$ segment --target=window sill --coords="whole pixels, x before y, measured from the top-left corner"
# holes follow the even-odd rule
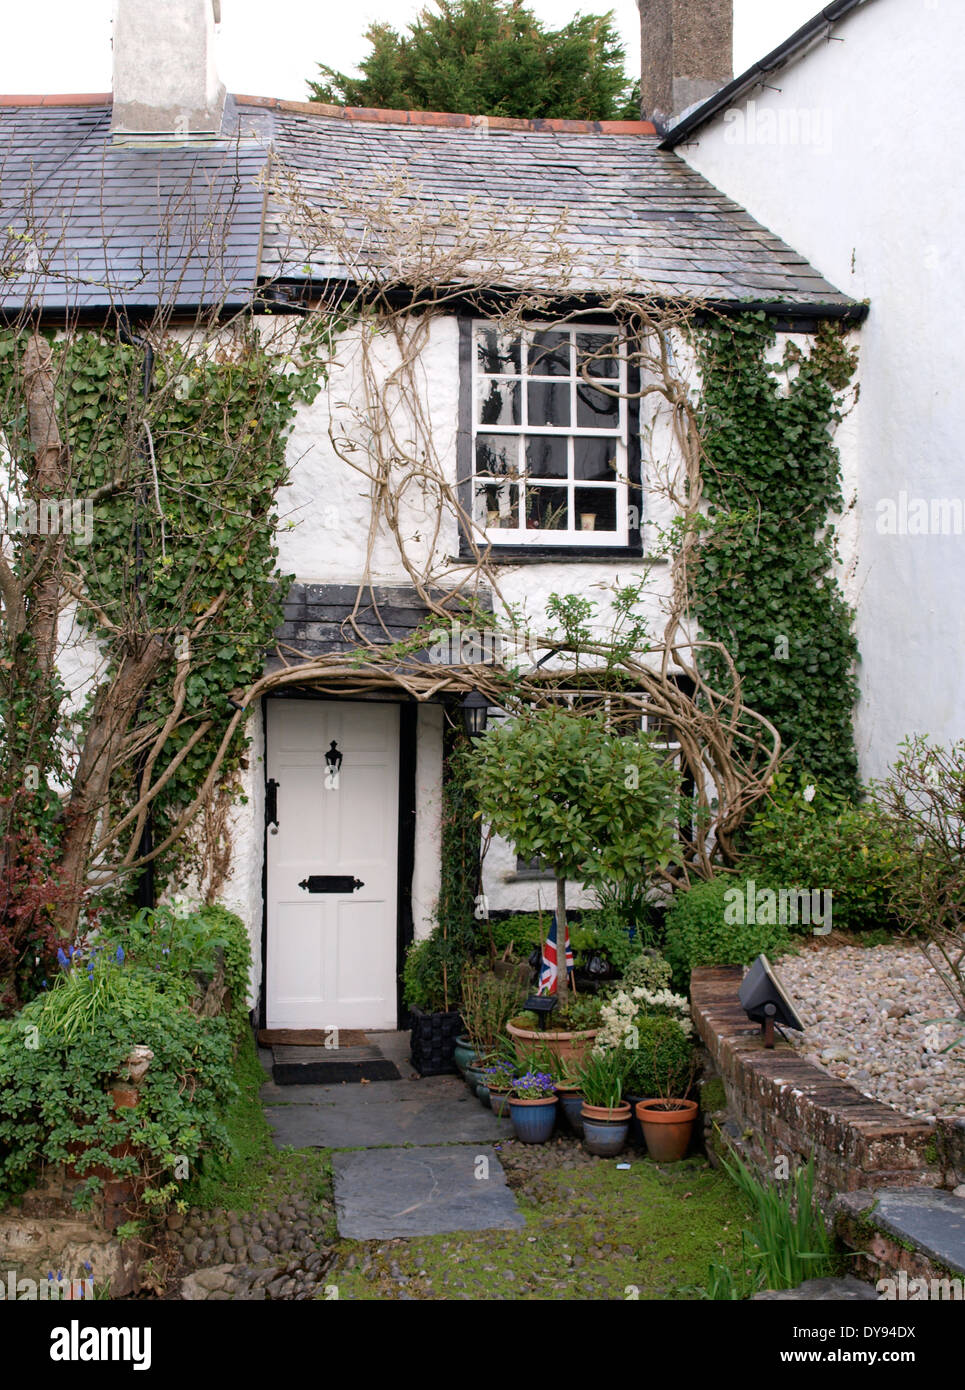
[[[650,564],[666,564],[664,557],[647,557],[641,547],[629,547],[559,548],[550,546],[514,547],[501,547],[491,546],[487,552],[483,551],[487,562],[496,565],[518,565],[556,563],[569,564],[586,564],[597,562],[646,560]],[[458,555],[448,557],[448,561],[455,564],[473,560],[472,551],[462,548]]]

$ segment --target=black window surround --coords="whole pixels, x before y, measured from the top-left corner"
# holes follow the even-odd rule
[[[622,560],[643,556],[640,433],[630,422],[638,419],[639,371],[621,359],[621,397],[616,403],[620,425],[606,429],[582,428],[571,417],[593,407],[594,391],[577,382],[575,337],[599,335],[601,340],[619,327],[602,316],[591,324],[527,323],[528,363],[525,346],[505,348],[491,341],[492,327],[486,320],[459,316],[460,403],[457,442],[458,496],[464,514],[484,521],[473,533],[477,545],[488,542],[490,562],[519,563]],[[520,461],[520,470],[535,502],[527,524],[521,528],[520,508],[518,479],[500,482],[497,475],[481,482],[476,470],[477,452],[496,449],[504,442]],[[592,455],[610,441],[617,442],[620,461],[616,483],[601,479]],[[503,403],[509,400],[508,418],[502,425],[492,423],[493,410],[482,411],[478,382],[488,383],[498,411],[500,403],[492,384],[503,388]],[[505,373],[478,370],[481,333],[490,337],[490,352],[506,351]],[[480,492],[486,489],[499,494],[504,516],[491,530],[480,515]],[[578,529],[588,523],[576,511],[583,506],[605,524],[615,515],[619,531]],[[550,360],[562,328],[571,338],[569,363]],[[553,410],[554,388],[564,387],[563,423],[544,423]],[[464,526],[460,528],[460,557],[467,557],[471,550]],[[528,370],[537,355],[550,365]],[[540,507],[543,498],[552,499],[549,507]],[[549,526],[540,529],[539,520],[549,520]],[[552,500],[560,504],[552,515]]]

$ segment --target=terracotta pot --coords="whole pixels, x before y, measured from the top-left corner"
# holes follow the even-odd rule
[[[509,1106],[509,1095],[508,1091],[495,1091],[490,1088],[489,1092],[490,1104],[493,1111],[499,1118],[509,1118],[510,1113]]]
[[[639,1101],[636,1106],[636,1114],[642,1128],[650,1156],[657,1162],[677,1162],[686,1155],[698,1109],[696,1101],[666,1101],[656,1098]]]
[[[581,1111],[584,1121],[589,1120],[606,1123],[629,1123],[631,1115],[631,1109],[629,1103],[622,1101],[618,1107],[604,1107],[592,1106],[584,1100]]]
[[[524,1062],[529,1053],[544,1047],[562,1062],[575,1064],[569,1067],[571,1073],[577,1070],[594,1044],[598,1030],[594,1029],[575,1032],[520,1028],[509,1021],[506,1026],[507,1033],[513,1040],[518,1061]]]

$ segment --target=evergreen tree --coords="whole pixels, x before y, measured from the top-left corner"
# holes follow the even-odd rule
[[[559,29],[548,29],[520,0],[434,0],[436,10],[424,9],[403,35],[383,23],[372,24],[365,35],[372,49],[360,64],[362,77],[352,77],[320,64],[321,80],[309,83],[311,99],[337,105],[452,112],[528,118],[639,119],[639,84],[628,81],[612,10],[603,15],[578,15]]]

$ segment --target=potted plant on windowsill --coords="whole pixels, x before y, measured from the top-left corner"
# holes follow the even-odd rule
[[[516,1138],[525,1143],[544,1143],[551,1137],[555,1124],[558,1105],[558,1099],[555,1092],[555,1078],[548,1073],[528,1072],[514,1078],[509,1097],[509,1108]]]
[[[645,733],[619,737],[601,713],[551,706],[527,710],[490,727],[475,743],[468,782],[476,798],[480,816],[526,860],[541,856],[556,878],[557,949],[562,957],[567,936],[566,885],[568,879],[592,887],[639,878],[641,864],[652,871],[667,864],[676,854],[676,823],[679,777]],[[567,970],[563,967],[552,984],[559,1001],[557,1024],[566,1021],[571,994]],[[541,1041],[556,1048],[570,1029],[557,1027],[544,1032]],[[519,1037],[517,1022],[517,1043],[528,1047],[535,1039]],[[567,614],[555,612],[565,623]]]
[[[583,1124],[583,1143],[588,1152],[603,1157],[611,1157],[620,1153],[625,1146],[631,1115],[630,1105],[621,1099],[624,1076],[624,1058],[618,1050],[604,1052],[594,1052],[580,1068],[579,1079],[584,1099],[581,1112]]]

